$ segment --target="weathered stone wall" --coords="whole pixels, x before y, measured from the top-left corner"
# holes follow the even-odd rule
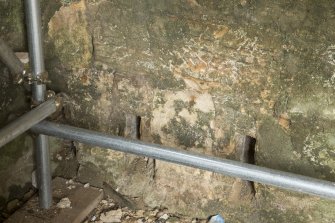
[[[21,196],[31,187],[28,183],[31,179],[31,173],[33,170],[33,164],[30,158],[32,155],[32,143],[30,138],[25,135],[24,134],[0,149],[0,177],[3,181],[0,185],[0,206],[1,208],[6,205],[7,200],[12,200]],[[1,90],[0,101],[1,101],[0,108],[0,126],[3,127],[4,125],[17,117],[17,115],[21,115],[24,110],[27,109],[27,104],[25,103],[26,97],[23,89],[12,84],[13,81],[10,77],[8,70],[1,66],[0,71],[0,86]]]
[[[333,47],[334,35],[333,4],[329,2],[301,1],[154,1],[138,1],[82,1],[65,4],[57,11],[48,24],[48,37],[54,52],[50,58],[57,57],[62,67],[50,68],[54,78],[64,80],[66,84],[61,89],[68,93],[72,104],[68,110],[68,120],[75,125],[121,135],[124,131],[126,113],[141,116],[142,140],[148,141],[227,158],[235,159],[234,135],[246,134],[257,138],[256,164],[334,181],[334,104],[331,98],[334,92],[334,70]],[[242,196],[240,200],[232,200],[236,180],[215,174],[156,161],[154,165],[146,159],[79,145],[82,167],[78,172],[83,179],[90,180],[84,175],[88,168],[96,168],[102,179],[92,178],[96,183],[104,180],[110,182],[124,194],[142,199],[147,205],[156,206],[161,205],[182,213],[203,216],[220,211],[233,222],[277,222],[281,220],[292,222],[330,222],[334,220],[334,203],[313,197],[293,194],[257,184],[255,197],[251,202]]]
[[[139,1],[127,0],[45,1],[43,3],[43,19],[48,70],[53,81],[50,88],[67,93],[68,104],[65,110],[67,121],[74,125],[123,136],[127,114],[141,116],[141,140],[153,142],[235,160],[235,136],[239,134],[251,135],[257,139],[255,157],[257,165],[293,172],[328,180],[335,181],[334,130],[334,102],[331,98],[334,92],[334,57],[335,5],[330,1],[279,1],[179,0],[165,1],[143,0]],[[104,181],[109,182],[122,193],[139,199],[151,206],[166,206],[171,210],[201,217],[220,212],[231,222],[334,222],[334,202],[256,184],[256,195],[250,200],[243,196],[232,196],[238,189],[238,180],[207,172],[104,150],[78,144],[80,164],[79,179],[99,185]]]

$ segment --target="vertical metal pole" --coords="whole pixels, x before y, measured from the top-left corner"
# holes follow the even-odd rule
[[[29,51],[30,62],[33,80],[39,78],[45,71],[43,53],[42,42],[41,21],[41,17],[39,0],[25,0],[25,7],[27,24],[27,28]],[[50,161],[48,139],[46,135],[39,134],[36,138],[34,143],[35,147],[36,157],[37,173],[39,193],[39,203],[42,208],[49,208],[52,202],[51,189],[51,176]],[[46,88],[45,84],[41,84],[34,80],[32,87],[32,98],[35,103],[40,103],[45,100]]]

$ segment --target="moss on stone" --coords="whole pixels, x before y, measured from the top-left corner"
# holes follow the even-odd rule
[[[22,134],[15,139],[4,146],[2,148],[0,152],[1,161],[0,164],[0,169],[5,170],[3,169],[7,169],[10,165],[14,163],[25,154],[26,154],[30,147],[31,142],[27,144],[28,138],[27,134]]]
[[[203,148],[204,142],[206,135],[203,129],[199,128],[196,127],[187,122],[183,117],[177,117],[179,118],[174,118],[169,122],[167,126],[163,127],[162,131],[167,134],[171,134],[178,140],[178,144],[182,145],[186,147],[194,147],[194,146],[198,147]]]
[[[0,11],[1,17],[0,24],[2,37],[13,49],[18,50],[25,50],[26,48],[25,35],[26,37],[24,18],[24,12],[23,1],[19,0],[13,0],[11,1],[4,1],[0,2]]]
[[[174,100],[173,102],[176,114],[178,114],[185,108],[189,109],[191,107],[188,105],[189,103],[182,100]]]
[[[158,134],[152,134],[153,142],[157,144],[162,144],[160,135]]]

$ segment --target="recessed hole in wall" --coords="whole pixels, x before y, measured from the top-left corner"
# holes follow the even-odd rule
[[[138,116],[136,118],[136,138],[139,139],[141,138],[141,118],[142,117]]]

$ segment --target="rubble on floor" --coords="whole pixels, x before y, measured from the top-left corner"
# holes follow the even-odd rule
[[[70,202],[69,198],[65,197],[66,198],[63,198],[58,202],[56,206],[58,207],[56,208],[62,208],[60,209],[67,208],[71,208],[71,200]]]
[[[31,196],[35,193],[30,193],[30,199],[24,204],[15,199],[7,205],[16,209],[20,206],[22,207],[11,216],[4,216],[7,220],[8,223],[15,222],[15,223],[22,222],[26,223],[31,222],[39,222],[43,223],[52,222],[77,222],[92,223],[90,222],[101,223],[118,223],[122,222],[129,223],[182,223],[186,222],[191,223],[224,223],[223,218],[219,215],[213,215],[212,218],[204,219],[200,219],[193,217],[187,217],[177,213],[170,212],[167,208],[159,207],[151,209],[144,206],[133,199],[125,196],[115,190],[108,184],[104,181],[103,189],[93,187],[88,183],[85,184],[76,182],[76,179],[66,179],[57,177],[53,181],[53,206],[47,210],[39,208],[37,196]]]
[[[207,219],[201,219],[183,216],[175,213],[170,213],[168,209],[164,208],[156,208],[149,210],[131,210],[127,207],[122,208],[116,203],[112,199],[106,198],[100,202],[96,209],[89,215],[84,223],[96,222],[97,223],[117,223],[121,222],[132,223],[181,223],[185,222],[192,223],[204,223],[208,222]]]

